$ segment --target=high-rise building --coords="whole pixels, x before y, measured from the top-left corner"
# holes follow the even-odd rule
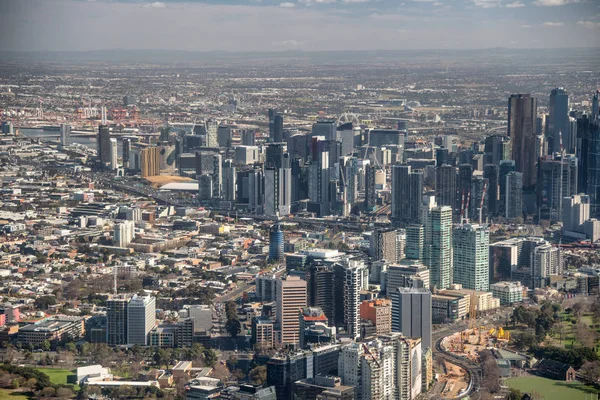
[[[277,307],[277,322],[281,331],[281,345],[297,345],[300,339],[299,334],[299,317],[301,309],[307,306],[307,282],[296,276],[286,276],[288,277],[278,279],[276,285]]]
[[[389,262],[398,262],[397,239],[397,230],[389,229],[385,230],[381,229],[373,231],[370,240],[370,255],[375,260],[385,260]]]
[[[247,129],[248,130],[243,130],[241,134],[241,139],[242,145],[247,146],[255,146],[255,133],[253,130]]]
[[[528,188],[532,187],[535,183],[536,177],[536,152],[531,149],[536,149],[536,138],[537,134],[536,130],[537,104],[536,99],[527,94],[515,94],[510,96],[508,103],[508,134],[512,143],[512,159],[515,161],[516,171],[523,174],[523,187]]]
[[[376,299],[372,300],[366,300],[361,303],[360,308],[360,316],[362,320],[367,320],[372,322],[376,329],[376,335],[378,335],[391,332],[391,301],[387,299]]]
[[[458,169],[457,188],[456,206],[454,210],[457,214],[468,218],[474,202],[472,186],[473,172],[473,168],[471,164],[461,164]]]
[[[291,167],[288,153],[283,153],[283,144],[272,144],[267,149],[267,155],[265,163],[264,176],[265,183],[264,186],[265,190],[264,195],[264,214],[271,216],[284,216],[290,214],[291,210],[292,181],[291,176]]]
[[[436,167],[436,203],[441,206],[449,206],[454,208],[456,206],[457,184],[457,172],[455,167],[445,164]]]
[[[484,165],[484,172],[483,176],[488,182],[487,192],[485,197],[485,201],[487,204],[487,208],[489,215],[494,216],[498,215],[499,211],[499,166],[491,164]]]
[[[539,159],[538,170],[538,176],[536,185],[537,203],[537,213],[539,219],[545,219],[553,221],[562,221],[563,198],[577,194],[577,158],[571,155],[559,156],[555,153],[554,157],[547,156]]]
[[[97,142],[97,158],[104,166],[108,165],[111,161],[110,147],[110,131],[108,125],[99,125],[98,135]]]
[[[405,254],[407,259],[424,261],[425,229],[423,225],[419,224],[412,224],[406,227],[406,239]]]
[[[107,337],[106,344],[116,346],[128,344],[128,335],[127,331],[128,327],[128,318],[127,314],[128,310],[128,299],[125,297],[113,297],[108,299],[106,303],[107,315]]]
[[[474,175],[472,181],[472,192],[470,201],[471,205],[469,215],[470,221],[478,221],[482,223],[487,220],[488,214],[489,216],[487,197],[487,192],[489,185],[489,181],[481,175]]]
[[[334,288],[336,307],[335,312],[336,326],[343,326],[346,334],[353,338],[360,338],[360,291],[368,288],[368,270],[362,261],[354,260],[347,260],[342,263],[334,265],[335,283],[335,290]]]
[[[424,256],[425,260],[424,264],[429,266],[431,273],[431,284],[439,289],[446,289],[452,284],[453,274],[453,256],[452,233],[452,209],[446,206],[432,208],[428,214],[425,230],[426,244],[429,253]]]
[[[543,245],[535,247],[532,252],[532,280],[531,278],[533,288],[542,288],[550,285],[550,275],[559,275],[563,273],[563,265],[560,248],[547,243]]]
[[[117,139],[115,138],[111,138],[110,141],[110,168],[114,170],[118,168],[118,154]]]
[[[498,205],[498,214],[504,216],[506,213],[507,191],[506,180],[508,173],[516,171],[515,162],[512,160],[502,160],[500,164],[498,171],[499,202]]]
[[[148,147],[140,150],[140,162],[141,176],[142,178],[160,175],[160,151],[158,147],[154,146],[152,147]]]
[[[234,161],[230,159],[223,161],[222,172],[222,194],[223,200],[233,203],[236,199],[236,191],[237,187],[236,182],[237,175],[236,168]]]
[[[130,164],[131,142],[132,141],[128,138],[124,138],[122,144],[122,153],[123,167],[125,168],[129,168]]]
[[[341,154],[344,156],[350,155],[354,152],[355,142],[355,136],[352,122],[348,122],[341,125],[337,127],[336,141],[337,139],[341,144]]]
[[[113,241],[115,246],[120,247],[127,247],[135,237],[135,221],[125,221],[115,225]]]
[[[342,216],[348,216],[357,201],[358,193],[357,179],[358,175],[358,161],[356,157],[343,156],[339,158],[340,172],[339,174],[340,178],[340,184],[342,211]]]
[[[328,320],[320,307],[303,307],[299,314],[299,323],[300,327],[299,331],[300,335],[299,344],[300,342],[300,348],[304,348],[311,344],[325,344],[330,343],[335,340],[336,330],[328,325]]]
[[[500,161],[508,159],[511,157],[510,140],[507,136],[498,134],[486,137],[485,141],[484,152],[484,164],[492,164],[498,166]]]
[[[511,172],[506,175],[506,181],[505,186],[506,190],[505,203],[505,218],[514,218],[521,217],[523,213],[522,210],[522,203],[523,175],[519,172]]]
[[[216,120],[208,119],[210,120],[205,121],[205,147],[215,148],[219,147],[218,138],[218,129],[219,125]]]
[[[392,332],[400,332],[408,338],[421,338],[423,348],[431,348],[433,344],[432,341],[432,300],[431,293],[428,289],[422,288],[398,288],[397,291],[391,294],[392,306]]]
[[[312,127],[312,137],[319,136],[323,136],[327,140],[336,140],[336,134],[337,128],[336,121],[332,120],[325,120],[321,121],[317,121]]]
[[[396,225],[416,223],[420,222],[420,213],[423,191],[423,173],[419,171],[411,171],[411,167],[406,165],[393,165],[392,169],[391,198],[392,196],[390,220]]]
[[[579,180],[578,189],[581,192],[589,195],[591,204],[591,212],[594,217],[600,216],[600,119],[584,115],[577,120],[577,126],[578,144],[577,155],[579,164],[578,171]]]
[[[562,135],[562,146],[568,154],[574,152],[574,147],[575,143],[571,143],[571,133],[569,117],[569,97],[566,91],[562,88],[556,88],[551,91],[549,99],[549,112],[547,120],[546,140],[548,144],[548,152],[551,154],[562,152],[560,143]]]
[[[454,283],[460,284],[467,289],[482,291],[489,291],[489,229],[487,226],[466,224],[456,227],[453,231],[454,261]]]
[[[600,98],[600,90],[597,90],[594,95],[592,101],[592,119],[593,119],[597,120],[600,116],[600,108],[599,104]]]
[[[369,131],[369,146],[378,148],[380,147],[392,145],[393,146],[404,146],[404,141],[405,137],[404,133],[398,130],[388,129],[373,129]]]
[[[231,147],[232,141],[232,136],[231,127],[226,125],[219,125],[217,131],[217,140],[219,147],[222,147],[227,148]]]
[[[397,288],[402,287],[430,288],[430,272],[428,268],[417,261],[405,260],[400,265],[389,265],[385,273],[385,290],[388,296],[395,292]]]
[[[271,137],[272,142],[279,143],[283,142],[284,141],[283,134],[283,122],[284,122],[283,118],[280,114],[276,114],[273,118],[273,134]]]
[[[198,174],[199,186],[199,193],[200,199],[207,200],[212,199],[221,198],[222,194],[222,185],[223,181],[222,168],[222,157],[219,153],[207,151],[196,152],[196,174]]]
[[[377,197],[376,194],[376,186],[375,182],[376,170],[375,166],[368,164],[365,167],[365,193],[364,208],[366,212],[370,212],[375,210]]]
[[[581,232],[583,229],[583,225],[590,217],[590,196],[586,195],[571,195],[562,199],[563,210],[561,218],[563,223],[563,232]]]
[[[316,306],[321,308],[331,325],[335,324],[336,318],[335,314],[336,310],[335,304],[336,302],[335,295],[335,290],[336,284],[334,271],[330,266],[316,265],[314,264],[309,266],[306,276],[308,293],[308,304],[311,306]]]
[[[67,124],[61,124],[60,127],[60,133],[61,131],[60,140],[60,144],[63,146],[68,146],[71,144],[70,141],[71,126]]]
[[[394,368],[397,355],[395,354],[393,346],[378,346],[364,353],[361,358],[360,369],[361,367],[361,394],[360,399],[381,399],[394,398],[395,388],[394,383],[394,379],[390,379],[390,374],[395,373]]]
[[[281,229],[279,223],[275,223],[271,228],[270,232],[269,243],[269,260],[274,261],[283,261],[284,257],[284,233]]]
[[[127,317],[127,334],[128,338],[127,343],[129,345],[135,345],[135,344],[143,346],[147,345],[149,332],[153,329],[156,323],[156,313],[155,298],[151,296],[142,296],[134,295],[128,304]]]

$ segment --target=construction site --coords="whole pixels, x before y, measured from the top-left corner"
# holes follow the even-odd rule
[[[438,381],[442,383],[442,389],[440,393],[441,397],[446,398],[456,398],[465,392],[469,384],[468,376],[465,370],[459,366],[443,359],[442,364],[443,373],[438,377]]]
[[[471,328],[454,334],[445,338],[441,344],[444,349],[458,356],[465,357],[477,363],[479,352],[487,348],[503,348],[510,340],[510,332],[506,331],[501,327],[495,328],[487,328],[482,326],[477,328]]]

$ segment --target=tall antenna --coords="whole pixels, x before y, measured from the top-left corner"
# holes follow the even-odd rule
[[[107,121],[107,114],[106,107],[104,106],[102,106],[101,111],[101,123],[102,125],[106,125]]]

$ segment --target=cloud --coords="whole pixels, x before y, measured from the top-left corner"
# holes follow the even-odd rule
[[[304,5],[321,4],[336,3],[336,0],[299,0],[299,3],[306,4]]]
[[[563,27],[565,24],[562,22],[545,22],[544,21],[543,26],[548,27]]]
[[[500,4],[500,0],[472,0],[473,4],[478,7],[485,8],[491,8],[498,7]]]
[[[303,45],[308,43],[307,41],[291,40],[284,40],[282,41],[272,41],[271,44],[276,47],[295,47]]]
[[[369,0],[342,0],[344,4],[345,3],[349,4],[354,3],[365,3],[371,1]]]
[[[384,14],[374,13],[368,16],[371,19],[382,21],[403,21],[412,20],[413,18],[405,14]]]
[[[525,24],[520,26],[522,27],[520,28],[531,28],[531,25]]]
[[[515,2],[511,3],[510,3],[505,6],[507,8],[519,8],[524,7],[526,6],[522,3],[518,1]]]
[[[165,3],[157,1],[156,2],[144,4],[143,8],[144,7],[149,8],[164,8],[166,7]]]
[[[600,27],[600,22],[588,21],[578,21],[577,24],[584,27],[584,28],[593,29],[599,29]]]
[[[443,5],[445,4],[439,1],[437,1],[432,4],[432,5],[436,7],[438,7]]]
[[[293,8],[295,7],[295,3],[289,2],[284,2],[279,5],[279,6],[283,8]]]
[[[569,4],[579,3],[581,1],[579,0],[536,0],[532,3],[536,6],[561,6]]]

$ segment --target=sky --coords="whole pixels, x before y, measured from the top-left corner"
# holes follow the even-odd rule
[[[600,0],[186,0],[143,1],[139,0],[0,0],[0,50],[29,51],[79,51],[113,49],[170,49],[194,51],[271,51],[294,50],[319,51],[338,50],[466,49],[499,48],[525,48],[599,47],[600,43]]]

